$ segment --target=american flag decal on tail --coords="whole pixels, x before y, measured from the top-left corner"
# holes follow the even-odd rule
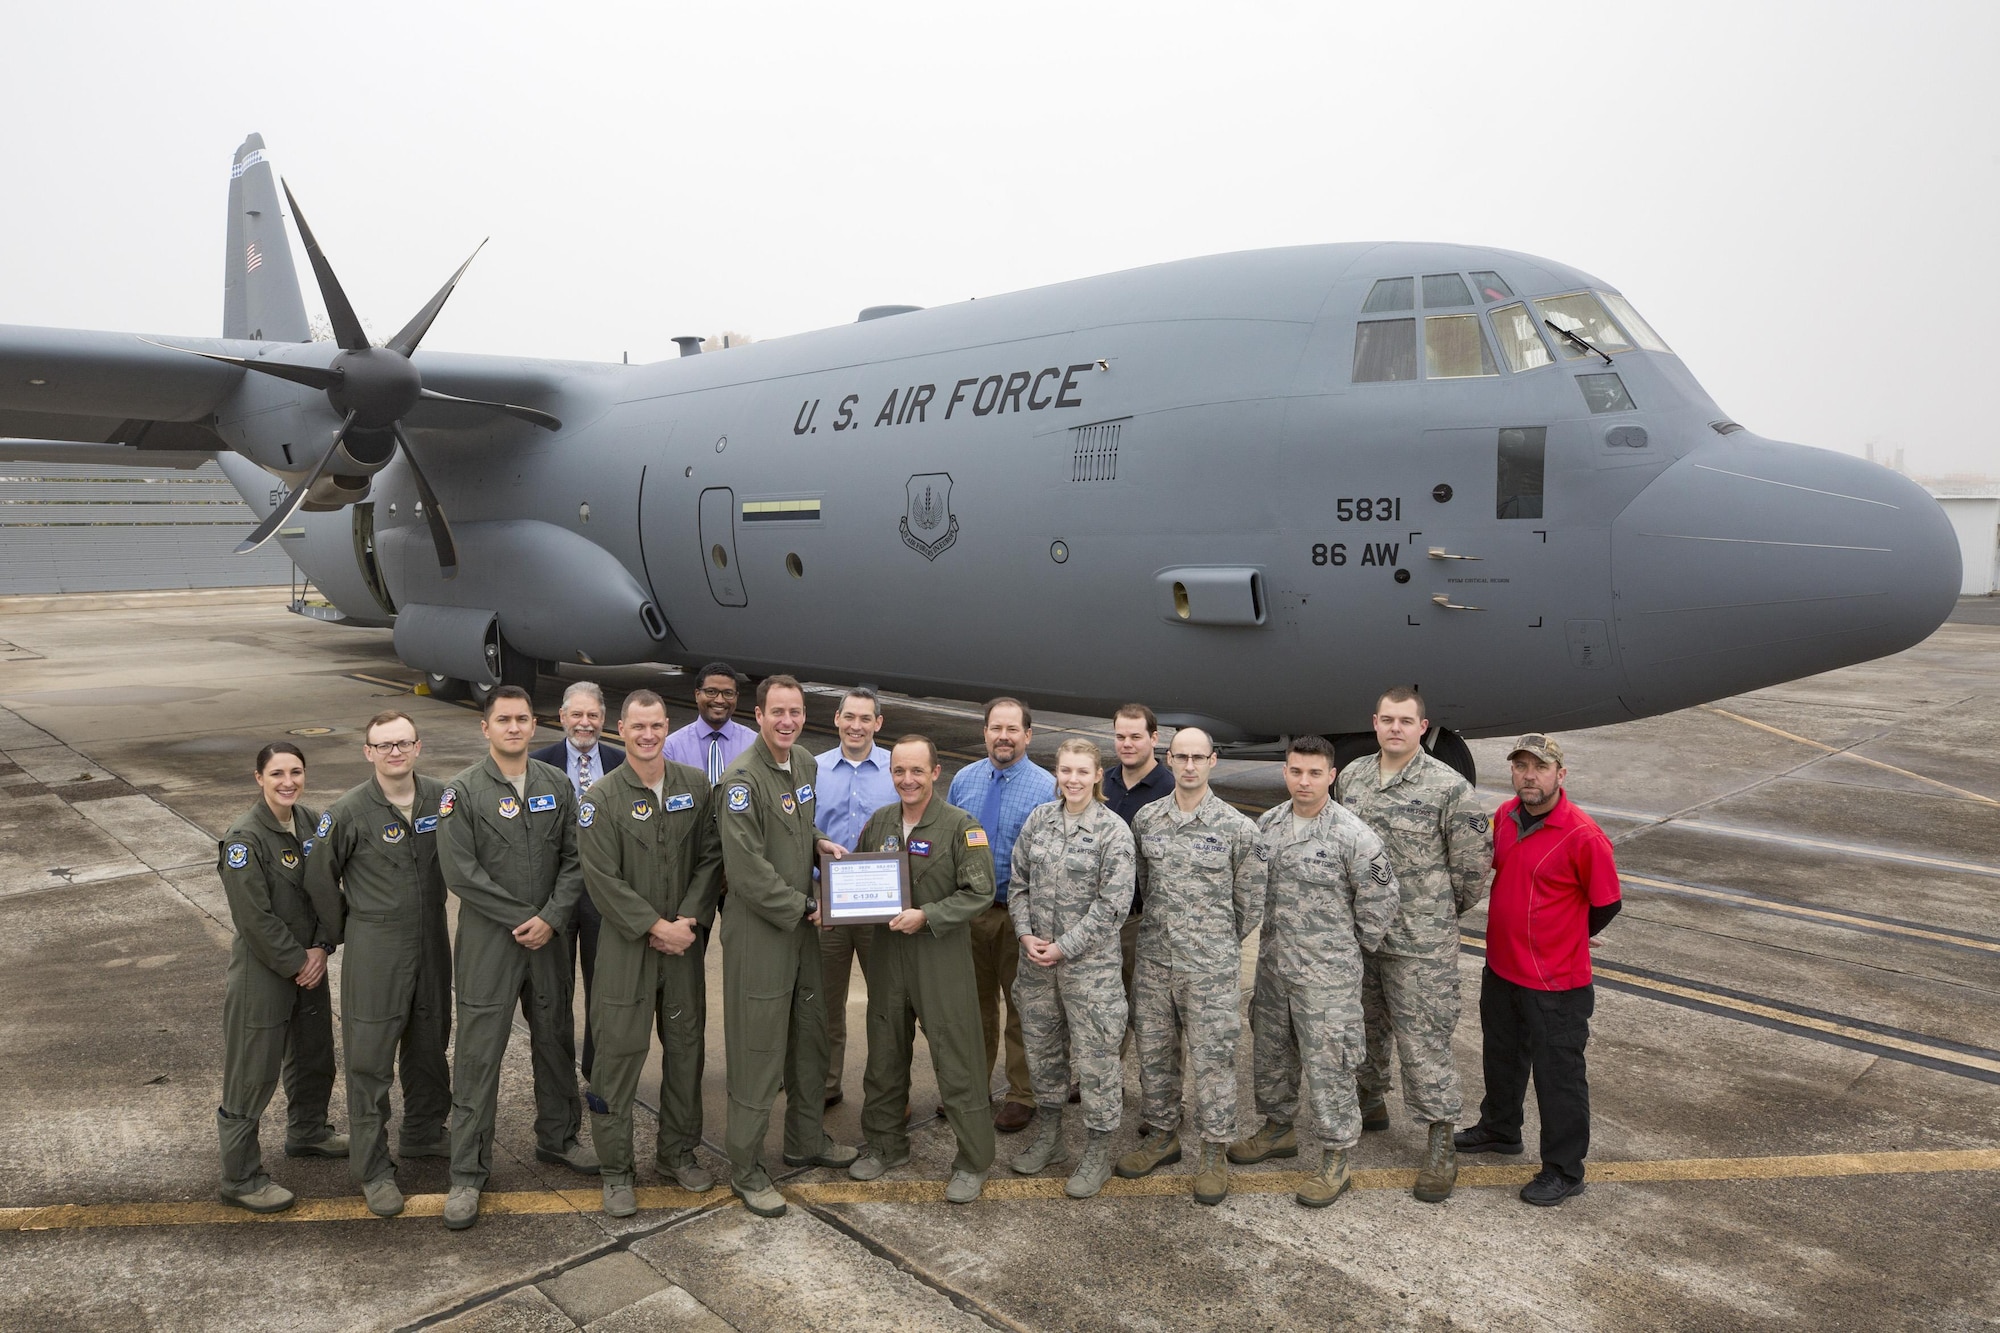
[[[264,261],[257,245],[253,242],[248,244],[246,248],[246,273],[256,271]]]

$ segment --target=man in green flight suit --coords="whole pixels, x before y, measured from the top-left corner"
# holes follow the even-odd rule
[[[387,1218],[404,1209],[385,1135],[399,1051],[403,1101],[399,1157],[447,1157],[446,1120],[452,1102],[447,1054],[451,1022],[451,955],[436,837],[444,782],[413,771],[422,747],[413,718],[397,710],[378,714],[364,726],[364,754],[375,770],[372,778],[348,791],[321,816],[306,864],[306,886],[321,921],[342,923],[342,1028],[350,1128],[350,1168],[372,1213]]]
[[[603,1210],[615,1218],[635,1214],[632,1106],[655,1026],[663,1049],[655,1162],[685,1190],[704,1193],[715,1183],[693,1155],[701,1136],[706,1003],[705,938],[714,916],[722,860],[711,787],[701,770],[663,758],[668,729],[665,703],[651,690],[636,690],[624,698],[619,729],[626,762],[592,785],[577,810],[578,841],[586,890],[602,917],[588,1019],[596,1048],[591,1083],[609,1109],[593,1113],[592,1137],[602,1162]]]
[[[957,1139],[958,1151],[946,1198],[956,1204],[978,1199],[996,1150],[985,1075],[985,1050],[968,923],[991,904],[996,893],[992,856],[986,832],[970,814],[934,796],[941,771],[934,742],[922,735],[900,738],[891,751],[890,777],[901,801],[873,813],[857,841],[858,852],[904,852],[911,871],[911,906],[874,929],[867,956],[868,1042],[863,1120],[868,1149],[848,1170],[854,1179],[871,1180],[909,1160],[910,1146],[904,1111],[909,1095],[915,1021],[923,1022],[944,1111]]]
[[[835,1143],[823,1130],[824,1086],[829,1056],[813,876],[816,850],[838,859],[846,848],[816,834],[813,781],[818,771],[809,754],[795,762],[793,746],[804,730],[804,690],[791,675],[773,675],[760,682],[755,705],[760,737],[724,772],[718,816],[728,891],[722,909],[725,1034],[729,1102],[725,1138],[734,1189],[750,1211],[764,1217],[782,1217],[787,1207],[760,1158],[780,1082],[786,1094],[784,1160],[788,1166],[846,1167],[857,1158],[856,1149]]]
[[[535,725],[530,696],[518,687],[500,686],[486,699],[482,725],[490,756],[454,777],[440,800],[440,854],[447,886],[461,900],[456,955],[458,1046],[453,1081],[451,1185],[443,1215],[449,1229],[467,1229],[477,1221],[480,1192],[488,1181],[500,1074],[515,1006],[518,1002],[529,1024],[536,1104],[537,1158],[592,1175],[600,1170],[595,1155],[577,1139],[582,1113],[576,1078],[570,968],[564,950],[547,947],[566,928],[583,887],[576,840],[576,797],[565,773],[528,757]]]

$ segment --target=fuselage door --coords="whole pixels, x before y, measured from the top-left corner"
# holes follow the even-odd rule
[[[740,608],[748,603],[738,563],[735,540],[736,504],[732,488],[716,487],[703,490],[699,502],[699,527],[703,564],[711,592],[718,605]]]

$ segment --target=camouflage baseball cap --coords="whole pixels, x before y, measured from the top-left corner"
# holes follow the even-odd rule
[[[1508,756],[1510,760],[1517,754],[1526,752],[1547,763],[1561,768],[1564,763],[1563,750],[1556,738],[1540,733],[1531,733],[1522,736],[1510,750]]]

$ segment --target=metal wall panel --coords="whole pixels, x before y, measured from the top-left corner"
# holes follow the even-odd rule
[[[294,574],[291,563],[275,541],[251,555],[235,556],[232,549],[257,522],[254,515],[213,462],[192,471],[128,467],[0,464],[0,595],[272,585],[287,584]]]

